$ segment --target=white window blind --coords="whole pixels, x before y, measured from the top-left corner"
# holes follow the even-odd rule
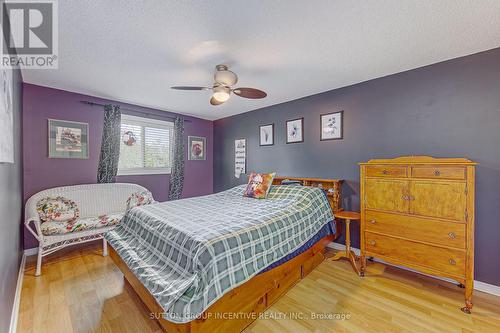
[[[151,174],[170,174],[173,148],[173,123],[169,122],[127,115],[122,115],[121,124],[120,156],[119,160],[118,175]],[[133,143],[126,144],[124,139],[131,134]]]

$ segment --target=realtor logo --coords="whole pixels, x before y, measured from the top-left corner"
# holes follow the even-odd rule
[[[57,2],[54,0],[45,0],[41,1],[29,0],[6,0],[2,7],[2,40],[3,38],[1,65],[2,68],[44,69],[57,69],[58,65],[57,57],[58,47]]]

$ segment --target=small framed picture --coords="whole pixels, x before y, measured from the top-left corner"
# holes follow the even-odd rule
[[[48,119],[48,152],[49,158],[72,158],[85,159],[89,158],[88,149],[88,124],[79,122],[67,121],[62,120]]]
[[[260,146],[270,146],[274,144],[274,124],[269,124],[267,125],[263,125],[259,127],[260,137]]]
[[[297,118],[299,119],[288,120],[286,123],[286,142],[287,144],[292,143],[297,143],[302,142],[304,141],[303,134],[304,136],[303,123],[303,118]]]
[[[206,160],[206,138],[204,137],[192,136],[188,136],[188,148],[189,146],[188,160]]]
[[[321,128],[320,139],[321,141],[330,140],[336,140],[343,139],[343,111],[339,111],[334,113],[324,114],[320,116],[320,130]]]

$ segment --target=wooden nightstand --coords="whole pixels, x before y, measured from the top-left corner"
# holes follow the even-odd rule
[[[356,264],[357,257],[350,247],[350,221],[360,221],[360,215],[358,212],[348,211],[342,211],[335,213],[335,219],[344,219],[346,227],[345,246],[346,246],[345,250],[340,251],[330,260],[338,260],[342,258],[348,258],[354,270],[358,275],[362,276],[365,274],[360,274],[360,270],[358,268]]]

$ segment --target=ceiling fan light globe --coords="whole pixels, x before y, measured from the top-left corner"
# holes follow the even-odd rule
[[[237,83],[237,77],[235,73],[231,71],[227,70],[224,70],[220,71],[216,71],[214,77],[215,82],[226,85],[227,86],[231,86]]]
[[[224,102],[228,100],[230,96],[229,93],[225,92],[221,91],[223,92],[216,92],[213,94],[213,98],[220,102]]]
[[[213,88],[214,93],[213,94],[213,98],[220,102],[224,102],[228,100],[230,96],[230,89],[226,87],[222,86],[218,86]]]

